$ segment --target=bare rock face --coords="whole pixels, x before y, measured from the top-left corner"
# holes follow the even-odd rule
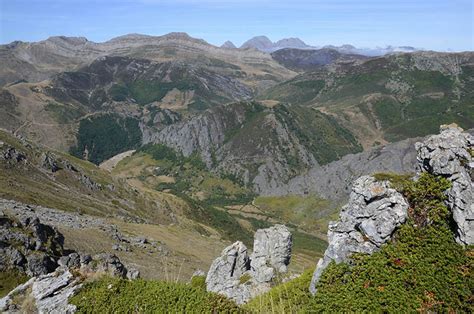
[[[277,225],[270,228],[257,230],[254,237],[254,250],[250,257],[251,263],[250,262],[252,276],[256,282],[262,282],[260,283],[270,282],[277,273],[285,273],[291,257],[292,239],[292,235],[286,227],[282,225]]]
[[[277,225],[267,229],[261,229],[256,232],[254,240],[254,251],[249,257],[247,247],[241,242],[236,242],[223,250],[221,256],[215,259],[211,266],[206,278],[206,282],[207,290],[222,294],[234,300],[238,305],[246,302],[257,295],[268,291],[271,287],[272,282],[278,273],[285,273],[290,260],[291,254],[292,239],[291,234],[285,226],[281,225]]]
[[[65,268],[58,268],[55,272],[31,278],[28,282],[17,287],[6,296],[0,300],[0,311],[13,312],[23,312],[23,309],[13,302],[13,298],[22,295],[30,298],[34,301],[34,305],[38,313],[73,313],[77,310],[75,305],[69,304],[68,299],[82,286],[77,278],[75,278],[70,271]]]
[[[240,277],[249,271],[250,263],[247,251],[247,247],[242,242],[238,241],[229,246],[223,250],[221,256],[214,260],[210,268],[206,278],[206,282],[207,290],[225,295],[226,296],[233,299],[239,304],[243,303],[250,298],[250,291],[247,286],[240,284]]]
[[[468,133],[463,132],[463,130],[456,125],[445,125],[440,128],[441,133],[428,138],[423,142],[416,143],[417,156],[419,171],[442,176],[451,181],[452,186],[446,193],[448,197],[447,204],[453,213],[453,218],[457,225],[457,241],[462,244],[467,245],[474,244],[474,185],[473,181],[474,171],[474,161],[472,155],[474,151],[474,137]]]
[[[329,245],[325,252],[324,257],[319,260],[310,285],[310,291],[314,294],[316,291],[316,285],[320,278],[325,268],[333,261],[337,263],[348,261],[352,253],[365,253],[370,254],[379,249],[381,245],[390,240],[391,236],[398,226],[405,222],[408,216],[407,211],[409,205],[402,195],[394,189],[390,188],[389,182],[385,181],[376,181],[372,176],[363,176],[354,182],[354,183],[348,204],[342,208],[339,221],[329,223],[328,239]]]

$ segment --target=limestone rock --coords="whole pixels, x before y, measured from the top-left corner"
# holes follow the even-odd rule
[[[254,237],[254,250],[250,258],[251,260],[250,267],[251,265],[252,277],[258,282],[268,282],[272,280],[277,272],[282,273],[286,272],[291,257],[292,239],[292,235],[286,227],[282,225],[276,225],[270,228],[257,230]]]
[[[222,294],[234,300],[238,305],[246,302],[251,298],[256,296],[269,290],[277,274],[286,272],[291,256],[292,236],[288,229],[282,225],[276,225],[270,228],[257,230],[254,239],[254,251],[249,257],[247,247],[241,242],[236,242],[223,250],[222,254],[212,264],[206,278],[206,282],[207,290]]]
[[[10,269],[17,269],[31,276],[36,276],[48,273],[54,270],[57,266],[57,258],[62,255],[64,238],[56,229],[41,223],[38,218],[23,216],[18,219],[4,216],[0,218],[0,271],[6,271]]]
[[[452,187],[446,192],[448,197],[447,204],[453,213],[453,218],[457,225],[457,242],[467,245],[474,244],[474,185],[473,181],[474,173],[474,160],[472,155],[474,152],[474,137],[455,125],[445,125],[440,128],[440,134],[431,136],[422,142],[416,143],[418,166],[420,172],[426,172],[436,175],[440,175],[451,181]]]
[[[352,253],[365,253],[370,254],[379,249],[381,245],[387,242],[397,227],[406,221],[407,215],[408,203],[400,193],[390,187],[389,182],[385,181],[378,182],[372,176],[362,176],[354,183],[348,204],[342,208],[339,221],[329,223],[328,238],[329,245],[326,250],[323,258],[319,260],[311,282],[310,291],[314,294],[316,291],[316,285],[320,278],[324,269],[328,266],[331,261],[338,263],[348,261]]]
[[[239,304],[243,303],[250,298],[250,292],[248,288],[240,284],[240,277],[246,273],[247,273],[250,268],[250,262],[246,246],[242,242],[238,241],[229,246],[223,250],[221,256],[214,260],[210,268],[206,278],[206,282],[207,290],[210,291],[222,294],[234,300]]]

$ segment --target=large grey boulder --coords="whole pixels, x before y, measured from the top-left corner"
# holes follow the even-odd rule
[[[473,158],[474,148],[474,137],[468,133],[463,132],[456,124],[440,126],[440,134],[431,136],[422,142],[416,143],[417,156],[419,171],[442,176],[449,180],[453,185],[446,193],[448,197],[447,204],[451,210],[457,226],[457,241],[462,244],[469,245],[474,244],[474,186],[473,182],[474,170],[474,162]]]
[[[333,261],[337,263],[348,261],[352,253],[363,253],[370,254],[379,249],[381,245],[390,240],[391,236],[398,226],[405,222],[407,218],[408,203],[401,194],[391,187],[389,181],[378,181],[374,178],[370,176],[363,176],[354,182],[348,204],[343,207],[341,211],[339,221],[329,223],[328,238],[329,244],[322,259],[320,259],[314,272],[310,287],[310,291],[314,294],[316,291],[316,286],[325,268]]]
[[[206,278],[206,282],[207,290],[222,294],[232,299],[238,304],[244,303],[256,296],[269,290],[276,276],[287,271],[287,267],[291,258],[292,236],[288,229],[282,225],[276,225],[270,228],[257,230],[254,239],[254,252],[249,255],[247,248],[242,242],[236,242],[223,250],[221,256],[215,259],[210,268]]]
[[[243,303],[250,298],[250,291],[248,287],[240,283],[240,279],[250,268],[250,262],[247,247],[242,242],[238,241],[223,249],[221,256],[214,260],[210,268],[206,278],[206,286],[208,291],[210,291],[222,294],[234,300],[239,304]]]
[[[254,249],[250,258],[251,262],[250,264],[253,278],[259,283],[270,282],[275,277],[276,273],[285,273],[289,264],[291,256],[292,240],[292,235],[286,227],[282,225],[276,225],[266,229],[258,229],[254,236]]]

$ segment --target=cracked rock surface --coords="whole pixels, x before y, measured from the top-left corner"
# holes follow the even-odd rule
[[[222,294],[232,299],[238,304],[244,303],[256,296],[267,291],[271,288],[272,283],[278,274],[286,272],[291,257],[292,237],[288,229],[282,225],[276,225],[270,228],[257,230],[254,239],[254,252],[249,255],[247,247],[240,241],[234,243],[223,250],[221,256],[215,259],[210,268],[206,278],[206,282],[207,290]]]
[[[420,172],[426,172],[436,175],[443,176],[451,182],[452,186],[446,193],[448,197],[447,204],[451,210],[457,226],[457,241],[462,244],[467,245],[474,244],[474,186],[473,182],[474,172],[474,162],[473,158],[474,148],[474,137],[460,129],[456,124],[440,126],[440,134],[431,136],[422,142],[416,143],[418,166]]]
[[[316,285],[320,278],[325,268],[333,261],[337,263],[348,261],[352,253],[363,253],[370,254],[379,249],[381,245],[390,240],[391,236],[398,226],[405,222],[408,216],[407,212],[409,205],[405,199],[401,194],[391,187],[388,181],[376,181],[376,179],[370,176],[362,176],[354,182],[348,204],[343,207],[341,211],[339,221],[329,223],[328,238],[328,245],[323,258],[319,260],[310,285],[310,291],[314,294],[316,291]]]

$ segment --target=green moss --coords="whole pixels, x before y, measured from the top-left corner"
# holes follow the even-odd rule
[[[195,287],[181,283],[177,283],[154,281],[137,280],[131,281],[120,279],[104,278],[99,280],[85,285],[79,292],[79,293],[70,299],[71,303],[77,305],[77,313],[187,313],[232,313],[239,312],[239,309],[235,303],[222,296],[212,293],[208,293],[200,287]]]

